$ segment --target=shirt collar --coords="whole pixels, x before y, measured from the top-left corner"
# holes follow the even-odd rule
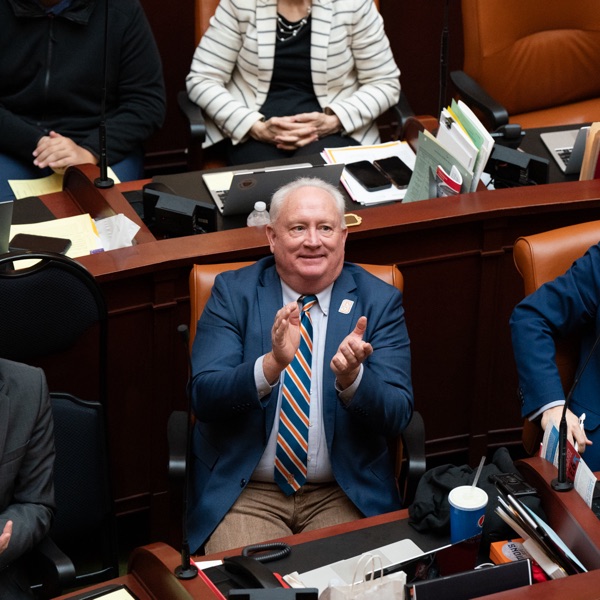
[[[332,283],[327,287],[316,295],[318,302],[318,306],[325,316],[328,315],[332,291],[334,283]],[[298,298],[302,295],[294,290],[284,282],[281,280],[283,300],[284,305],[298,300]]]

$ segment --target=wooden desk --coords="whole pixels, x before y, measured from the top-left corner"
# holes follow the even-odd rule
[[[519,461],[519,467],[526,478],[538,488],[550,524],[571,548],[588,569],[594,569],[587,573],[488,596],[486,598],[497,600],[512,599],[533,599],[548,600],[568,598],[574,600],[597,599],[600,586],[600,522],[575,492],[557,493],[551,489],[550,482],[556,475],[556,469],[544,460],[536,458]],[[141,600],[152,599],[164,599],[195,598],[208,599],[216,597],[200,578],[182,582],[175,578],[173,571],[180,563],[180,554],[165,544],[153,544],[137,549],[131,556],[128,575],[117,579],[114,583],[125,583]],[[408,517],[407,510],[402,510],[345,524],[292,536],[283,540],[293,546],[324,539],[328,537],[371,528],[384,524],[389,524]],[[239,553],[238,551],[227,551],[204,557],[200,560],[209,560]],[[78,594],[74,593],[61,598],[76,598]]]
[[[508,324],[510,312],[523,295],[522,282],[513,264],[512,249],[515,238],[574,223],[600,219],[600,180],[471,193],[452,198],[366,208],[361,211],[362,225],[350,229],[345,252],[348,260],[381,264],[398,263],[405,279],[405,306],[412,351],[415,404],[425,420],[428,458],[441,462],[468,462],[475,466],[483,454],[501,445],[520,444],[522,420],[516,394],[517,384]],[[166,424],[171,411],[185,408],[186,354],[175,328],[189,320],[188,276],[192,264],[257,259],[270,253],[261,228],[245,228],[196,236],[156,241],[147,230],[138,234],[138,245],[79,259],[99,280],[107,299],[109,314],[109,399],[108,414],[115,493],[119,515],[141,510],[149,516],[148,540],[176,541],[168,536],[178,528],[169,526],[169,510],[178,516],[181,505],[169,503]],[[99,194],[107,205],[132,212],[117,188],[89,191],[96,169],[84,166],[65,178],[66,191],[46,198],[50,208],[63,212],[94,209]],[[86,398],[87,384],[70,365],[77,365],[78,356],[70,356],[46,369],[51,386],[73,388],[73,392]]]

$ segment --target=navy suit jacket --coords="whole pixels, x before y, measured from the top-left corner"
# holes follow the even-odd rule
[[[54,445],[52,414],[45,377],[42,370],[0,358],[0,534],[8,520],[13,520],[13,531],[7,550],[0,554],[0,598],[22,597],[13,586],[21,584],[15,561],[42,539],[49,532],[54,508],[54,485],[53,481]]]
[[[210,298],[199,321],[192,354],[193,374],[191,393],[196,422],[193,444],[194,466],[192,483],[193,495],[189,512],[189,542],[194,550],[202,545],[239,496],[260,460],[274,424],[279,386],[259,401],[254,380],[255,360],[271,350],[271,330],[276,313],[283,305],[281,283],[271,256],[251,266],[217,276]],[[366,517],[398,509],[400,504],[387,442],[389,438],[398,436],[411,418],[413,405],[410,369],[410,353],[401,295],[397,289],[383,282],[356,265],[346,263],[333,288],[328,320],[323,375],[323,415],[326,439],[336,482]],[[341,341],[353,330],[358,319],[363,314],[369,319],[365,339],[373,345],[374,352],[365,362],[362,380],[351,402],[344,407],[335,389],[335,378],[329,364]],[[354,301],[350,313],[344,314],[338,310],[344,299]]]
[[[514,351],[518,372],[523,416],[528,416],[552,401],[564,400],[570,390],[563,390],[555,360],[555,339],[575,334],[581,337],[580,363],[579,369],[590,353],[595,340],[600,334],[600,244],[591,247],[583,257],[577,260],[565,274],[545,284],[518,304],[514,310],[510,322]],[[600,470],[600,348],[597,347],[573,392],[571,399],[571,409],[578,416],[586,412],[585,426],[586,434],[594,443],[586,448],[583,458],[591,470]]]

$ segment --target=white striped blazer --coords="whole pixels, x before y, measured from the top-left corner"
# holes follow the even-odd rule
[[[334,112],[341,121],[344,132],[363,144],[377,143],[379,139],[375,119],[398,101],[400,89],[399,72],[384,31],[383,21],[372,0],[313,0],[311,15],[311,64],[314,92],[324,112]],[[191,100],[202,108],[207,118],[207,137],[204,145],[209,146],[228,136],[235,145],[245,140],[252,125],[263,117],[259,111],[268,94],[274,61],[277,14],[277,0],[221,0],[207,30],[194,53],[190,72],[186,79],[187,92]]]

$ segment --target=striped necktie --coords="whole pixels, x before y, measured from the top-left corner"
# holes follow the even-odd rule
[[[274,474],[275,481],[286,495],[294,494],[306,481],[307,467],[308,433],[312,359],[313,331],[309,310],[318,301],[315,295],[301,297],[302,306],[300,324],[300,345],[293,359],[284,372],[282,395]]]

